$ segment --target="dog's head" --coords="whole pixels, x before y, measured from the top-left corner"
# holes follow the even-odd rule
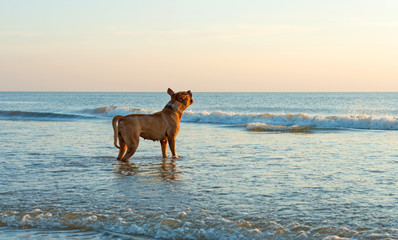
[[[194,101],[192,97],[192,93],[190,90],[186,91],[183,91],[175,93],[174,92],[172,89],[168,88],[167,92],[171,97],[171,99],[169,103],[173,104],[177,107],[182,111],[183,111],[188,107],[194,103]]]

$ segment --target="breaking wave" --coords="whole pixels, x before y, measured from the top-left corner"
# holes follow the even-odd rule
[[[385,130],[398,130],[398,119],[394,117],[388,116],[379,117],[373,116],[353,116],[349,115],[343,116],[326,116],[322,115],[314,116],[303,113],[288,113],[274,114],[270,113],[258,114],[236,113],[228,113],[220,111],[196,113],[189,111],[185,113],[184,112],[183,121],[190,122],[215,123],[225,124],[244,125],[248,130],[259,131],[306,131],[315,128],[319,129],[326,128],[341,128],[362,129]]]
[[[0,119],[9,120],[14,120],[35,121],[66,121],[79,120],[92,119],[96,117],[83,115],[75,114],[52,113],[50,112],[40,112],[18,111],[1,111],[0,109]]]
[[[93,109],[89,109],[82,111],[85,113],[102,115],[103,116],[112,117],[118,115],[138,114],[150,114],[156,112],[156,111],[149,110],[137,108],[124,107],[108,106],[104,106],[106,107],[101,107]]]
[[[310,115],[306,113],[279,113],[281,114],[265,113],[261,114],[255,113],[230,113],[221,111],[205,112],[201,112],[185,111],[182,120],[183,122],[202,123],[223,124],[243,126],[250,131],[271,131],[294,132],[304,132],[313,129],[360,129],[383,130],[398,130],[398,118],[390,116],[346,115],[336,116],[314,115]],[[110,106],[82,110],[76,113],[29,112],[27,111],[4,111],[0,110],[0,119],[7,120],[49,121],[71,121],[101,119],[107,119],[117,115],[140,114],[150,114],[157,111],[137,108]]]
[[[230,113],[221,111],[205,112],[194,112],[189,110],[184,113],[182,118],[182,122],[207,123],[238,125],[244,125],[248,130],[257,131],[307,131],[316,128],[342,128],[363,129],[386,130],[398,130],[398,118],[390,116],[373,116],[363,115],[359,116],[351,115],[334,116],[314,115],[310,115],[306,113],[283,113],[279,114],[267,113],[260,114],[256,113]],[[149,114],[156,111],[143,109],[124,107],[107,106],[89,110],[92,114],[99,114],[103,116],[112,117],[116,115],[124,115],[136,113],[139,114]]]
[[[209,123],[239,125],[244,125],[248,130],[255,131],[275,131],[300,132],[318,128],[341,128],[362,129],[385,130],[398,130],[398,120],[396,117],[386,116],[379,117],[375,116],[369,116],[365,115],[359,116],[348,115],[340,116],[309,115],[305,113],[284,113],[278,114],[266,113],[262,114],[238,113],[229,113],[221,111],[205,112],[200,112],[186,111],[183,116],[182,122]],[[154,113],[155,111],[143,109],[139,109],[124,107],[106,106],[108,107],[95,108],[92,112],[112,117],[116,115],[125,115],[135,113]]]

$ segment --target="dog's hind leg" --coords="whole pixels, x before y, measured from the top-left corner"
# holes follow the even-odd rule
[[[118,154],[117,160],[121,160],[126,150],[127,146],[124,140],[119,133],[119,142],[120,146],[119,151],[119,156]]]
[[[162,155],[163,158],[167,158],[167,139],[163,139],[165,140],[160,140],[161,145]]]
[[[136,151],[138,147],[139,141],[139,137],[136,138],[131,140],[131,142],[127,142],[127,151],[126,153],[121,160],[125,162],[130,161],[128,160],[133,156]]]

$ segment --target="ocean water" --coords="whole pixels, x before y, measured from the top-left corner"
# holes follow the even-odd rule
[[[177,142],[178,159],[162,159],[160,143],[141,139],[138,150],[128,163],[116,161],[118,150],[113,145],[112,117],[118,114],[149,113],[161,110],[170,98],[166,93],[64,93],[0,92],[0,239],[398,239],[398,93],[193,93],[195,102],[184,114]]]

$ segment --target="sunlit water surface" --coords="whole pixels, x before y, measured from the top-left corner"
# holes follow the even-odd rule
[[[0,150],[0,239],[241,239],[337,239],[341,238],[364,239],[398,239],[398,153],[397,110],[389,104],[397,103],[397,94],[314,94],[307,97],[303,94],[234,94],[199,93],[194,95],[195,103],[183,120],[177,142],[178,159],[162,159],[159,142],[141,140],[139,148],[128,164],[116,160],[118,151],[113,145],[113,133],[110,121],[113,115],[139,111],[150,112],[162,109],[167,101],[167,93],[124,93],[119,95],[111,93],[0,93]],[[324,122],[321,118],[340,119],[341,126]],[[386,102],[386,107],[375,107],[373,101]],[[248,96],[250,105],[243,107]],[[311,108],[311,102],[322,106]],[[295,119],[299,112],[302,119]]]

